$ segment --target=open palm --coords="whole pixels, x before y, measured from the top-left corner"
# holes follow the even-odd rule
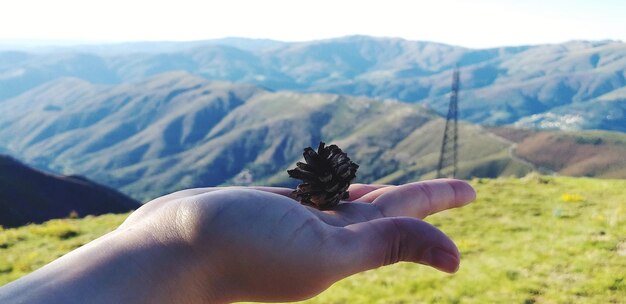
[[[172,250],[172,260],[179,260],[183,255],[187,265],[191,265],[186,284],[190,289],[205,285],[218,286],[217,290],[208,288],[206,297],[223,301],[291,301],[304,299],[316,295],[337,281],[352,274],[401,261],[408,261],[429,265],[446,272],[455,272],[459,264],[459,253],[453,242],[442,231],[420,220],[429,215],[447,209],[463,206],[474,199],[476,193],[467,183],[456,180],[436,180],[395,186],[355,184],[350,187],[350,198],[331,211],[320,211],[300,204],[289,197],[290,189],[266,187],[238,187],[191,189],[171,194],[148,203],[131,215],[119,229],[139,229],[151,232],[153,237],[164,242],[173,240],[189,244],[189,249],[182,254]]]

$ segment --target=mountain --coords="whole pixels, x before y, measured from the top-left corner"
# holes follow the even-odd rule
[[[143,200],[182,188],[231,184],[293,185],[295,181],[288,179],[285,171],[301,158],[303,148],[317,145],[321,140],[340,145],[360,166],[357,182],[405,182],[433,176],[437,164],[444,121],[439,115],[419,105],[383,100],[328,94],[303,94],[292,92],[273,92],[250,85],[211,81],[183,72],[173,72],[159,75],[143,81],[118,85],[98,85],[72,78],[52,81],[1,103],[4,111],[0,118],[0,146],[31,164],[67,174],[81,174]],[[508,151],[511,144],[475,125],[461,124],[460,156],[459,161],[461,177],[511,175],[523,175],[531,170],[530,166],[509,156]]]
[[[615,131],[626,132],[626,87],[609,92],[587,102],[557,107],[543,113],[529,116],[522,119],[515,123],[515,126],[523,128],[530,128],[560,130],[583,130],[588,129],[611,130]]]
[[[168,71],[183,70],[208,79],[252,84],[273,90],[285,90],[354,95],[424,104],[440,113],[446,112],[452,69],[457,62],[460,66],[461,75],[460,116],[471,122],[488,125],[503,125],[510,124],[572,128],[600,128],[608,130],[623,130],[623,119],[607,113],[623,112],[624,97],[618,93],[626,86],[626,43],[614,41],[573,41],[560,44],[507,47],[487,49],[471,49],[430,42],[410,41],[394,38],[378,38],[363,36],[352,36],[333,39],[292,43],[261,40],[232,39],[187,43],[134,43],[109,46],[64,48],[48,52],[30,53],[19,51],[0,52],[0,100],[16,96],[46,82],[64,77],[73,77],[99,84],[118,84],[130,81],[136,81]],[[555,117],[565,115],[584,120],[584,124],[552,123]],[[594,109],[595,115],[581,115],[588,109]],[[614,102],[606,102],[603,98],[614,95]]]
[[[50,219],[68,217],[72,212],[80,216],[91,215],[98,215],[108,213],[122,213],[138,208],[139,203],[120,193],[79,176],[66,176],[54,175],[31,168],[6,155],[0,155],[0,225],[4,227],[13,227],[31,223],[40,223]]]

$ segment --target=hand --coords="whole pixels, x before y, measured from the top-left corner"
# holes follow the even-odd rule
[[[185,190],[150,202],[132,214],[119,229],[156,225],[148,231],[164,232],[156,226],[169,225],[169,232],[184,236],[194,249],[193,259],[198,267],[207,266],[193,281],[214,285],[210,280],[218,276],[225,300],[272,301],[289,301],[305,299],[321,292],[337,281],[352,274],[401,261],[409,261],[429,265],[447,272],[455,272],[459,264],[459,253],[452,241],[436,228],[420,220],[429,215],[446,209],[463,206],[475,198],[474,190],[464,182],[451,180],[437,180],[399,186],[355,185],[350,186],[350,201],[340,204],[335,210],[326,212],[303,206],[287,197],[292,189],[278,188],[217,188]]]
[[[321,292],[338,280],[359,272],[402,261],[406,261],[429,265],[446,272],[455,272],[459,265],[459,253],[453,242],[441,231],[420,220],[429,215],[447,209],[463,206],[475,198],[475,192],[467,183],[455,180],[435,180],[396,186],[370,185],[355,184],[350,187],[350,198],[331,211],[321,211],[302,205],[288,197],[292,189],[263,187],[238,187],[193,189],[177,192],[151,201],[130,215],[126,221],[103,242],[114,248],[124,243],[120,251],[133,266],[127,268],[140,279],[118,284],[130,284],[120,290],[143,290],[142,295],[121,297],[118,290],[117,299],[147,302],[208,303],[240,301],[294,301],[309,298]],[[107,254],[99,253],[105,260],[117,250]],[[102,279],[90,284],[96,286]],[[75,255],[87,258],[84,253]]]

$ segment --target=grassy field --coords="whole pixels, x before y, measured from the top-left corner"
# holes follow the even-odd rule
[[[603,180],[582,178],[550,177],[531,175],[521,179],[476,179],[472,181],[478,192],[478,200],[466,208],[448,211],[427,219],[439,227],[456,241],[463,255],[461,268],[457,274],[447,275],[425,267],[404,263],[359,274],[337,283],[325,292],[306,303],[626,303],[626,180]],[[13,229],[0,230],[0,286],[41,266],[51,260],[113,229],[122,222],[126,215],[107,215],[82,219],[55,220],[41,225],[34,225]]]

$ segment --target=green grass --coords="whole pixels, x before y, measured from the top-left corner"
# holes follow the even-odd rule
[[[462,263],[459,272],[453,275],[444,274],[423,266],[403,263],[359,274],[339,282],[308,303],[626,303],[626,180],[606,180],[530,175],[524,178],[476,179],[471,181],[478,191],[478,201],[465,208],[447,211],[427,219],[452,237],[457,243],[462,253]],[[112,229],[121,223],[126,215],[108,215],[78,220],[55,220],[47,223],[0,231],[0,285],[10,281]]]

